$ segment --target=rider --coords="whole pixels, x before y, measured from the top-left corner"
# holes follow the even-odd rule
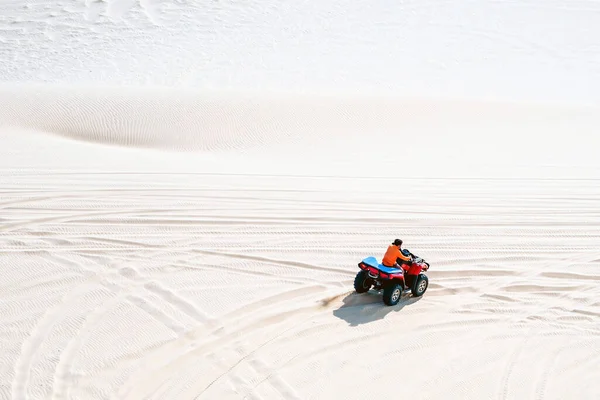
[[[382,265],[389,267],[401,268],[401,265],[405,263],[410,263],[413,259],[409,256],[405,256],[401,250],[402,240],[396,238],[393,243],[389,246],[382,260]]]

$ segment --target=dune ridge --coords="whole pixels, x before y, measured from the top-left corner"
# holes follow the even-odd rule
[[[333,146],[334,142],[355,138],[379,141],[391,139],[397,146],[428,143],[428,147],[457,147],[456,143],[470,146],[471,155],[479,151],[491,156],[511,145],[511,152],[528,152],[535,156],[533,150],[554,151],[557,159],[570,150],[564,144],[564,135],[569,134],[571,147],[586,151],[580,143],[596,144],[599,140],[590,128],[599,120],[597,108],[455,100],[392,97],[379,95],[254,92],[178,90],[170,88],[62,87],[54,85],[0,85],[0,95],[3,105],[0,109],[0,125],[52,133],[73,139],[104,144],[181,151],[217,151],[264,147],[284,143],[301,145],[307,142]],[[538,131],[528,137],[523,135],[533,129]]]

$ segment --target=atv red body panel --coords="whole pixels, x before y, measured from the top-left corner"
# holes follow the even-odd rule
[[[368,257],[361,261],[358,265],[361,269],[366,271],[372,279],[389,280],[396,280],[405,288],[412,285],[416,280],[416,279],[423,270],[427,270],[427,264],[424,262],[414,262],[409,265],[403,264],[401,269],[388,267],[381,264],[373,257]]]

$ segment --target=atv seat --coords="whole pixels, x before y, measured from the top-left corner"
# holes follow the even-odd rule
[[[389,267],[386,266],[382,264],[379,264],[377,267],[379,270],[387,274],[394,274],[403,273],[403,271],[401,268]]]
[[[367,257],[361,262],[372,267],[374,267],[387,274],[396,274],[402,272],[402,269],[397,268],[393,267],[388,267],[378,262],[375,257]]]

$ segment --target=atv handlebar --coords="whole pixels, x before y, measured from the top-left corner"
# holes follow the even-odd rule
[[[411,254],[413,257],[412,263],[424,264],[423,270],[427,271],[428,270],[430,266],[428,262],[427,262],[423,259],[419,257],[415,257],[415,256]]]
[[[429,269],[430,265],[430,264],[420,257],[419,257],[415,255],[407,249],[404,249],[403,252],[404,254],[409,256],[411,259],[411,263],[415,263],[424,264],[423,270],[427,271]]]

